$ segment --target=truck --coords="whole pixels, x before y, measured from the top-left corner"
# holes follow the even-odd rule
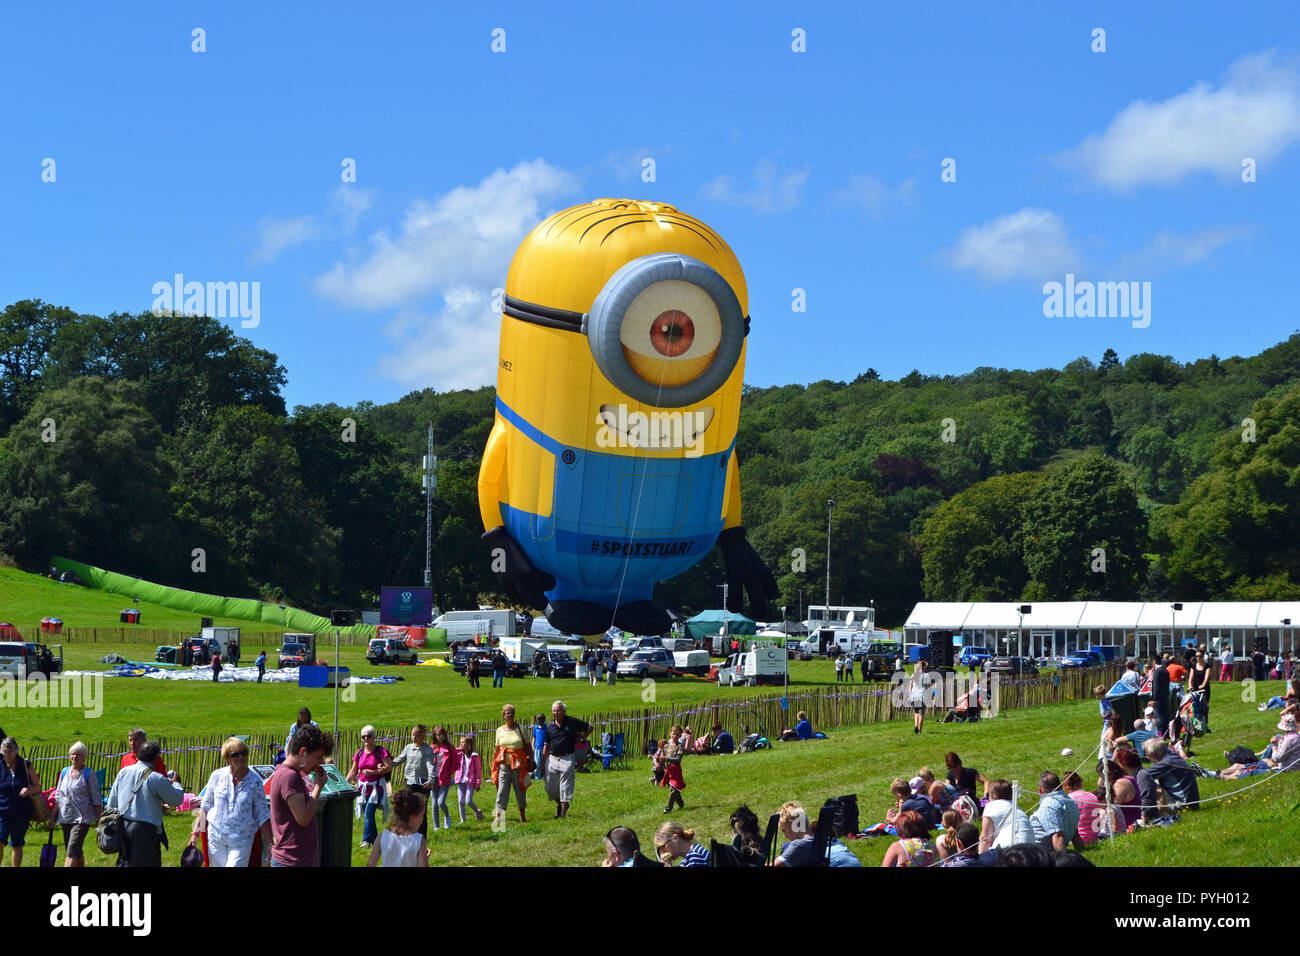
[[[316,660],[316,635],[312,633],[287,632],[282,635],[282,643],[279,652],[277,664],[277,668],[296,667],[305,664],[311,665]]]
[[[754,642],[752,649],[728,656],[726,662],[718,668],[718,682],[720,686],[752,686],[769,683],[784,683],[788,668],[788,658],[785,649],[771,642]]]
[[[445,629],[448,642],[456,641],[473,640],[476,635],[500,638],[517,636],[519,632],[516,612],[512,609],[487,609],[472,611],[448,611],[439,616],[432,622],[431,627]]]
[[[849,654],[871,643],[874,632],[853,628],[820,628],[812,633],[800,646],[802,653],[805,658],[835,654]]]
[[[237,665],[241,656],[240,643],[240,628],[236,627],[210,626],[203,626],[201,630],[201,637],[211,645],[214,640],[220,651],[223,661]]]
[[[536,654],[547,647],[547,641],[540,638],[502,637],[498,646],[509,662],[508,675],[514,677],[525,676],[534,674],[534,662]]]

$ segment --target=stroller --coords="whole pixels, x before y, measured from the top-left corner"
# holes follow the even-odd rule
[[[1184,752],[1190,753],[1191,742],[1196,737],[1203,736],[1209,732],[1207,719],[1204,715],[1203,705],[1204,691],[1197,691],[1184,694],[1181,699],[1177,714],[1174,721],[1175,731],[1172,736],[1181,742]]]

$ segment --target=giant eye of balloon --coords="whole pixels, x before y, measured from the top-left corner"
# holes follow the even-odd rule
[[[597,366],[615,386],[640,402],[660,407],[679,407],[699,402],[722,386],[739,360],[745,334],[745,320],[739,302],[729,284],[711,267],[690,256],[660,253],[630,261],[612,276],[597,297],[587,319],[587,335]]]

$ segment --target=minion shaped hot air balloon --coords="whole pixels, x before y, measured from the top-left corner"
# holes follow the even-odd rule
[[[665,203],[602,199],[560,211],[531,230],[510,265],[503,302],[495,420],[482,461],[477,491],[493,571],[508,594],[545,613],[552,626],[571,634],[601,634],[612,625],[634,633],[658,634],[669,628],[668,613],[653,603],[654,584],[683,572],[719,543],[730,583],[729,610],[740,611],[745,587],[757,608],[777,593],[774,579],[743,536],[736,443],[748,321],[746,279],[728,244],[705,224]]]

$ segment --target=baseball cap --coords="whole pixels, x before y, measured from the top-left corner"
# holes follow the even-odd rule
[[[925,783],[924,779],[918,775],[910,779],[909,784],[910,789],[913,794],[918,793]]]
[[[1144,711],[1144,715],[1154,715],[1155,711],[1153,706],[1147,706]]]

